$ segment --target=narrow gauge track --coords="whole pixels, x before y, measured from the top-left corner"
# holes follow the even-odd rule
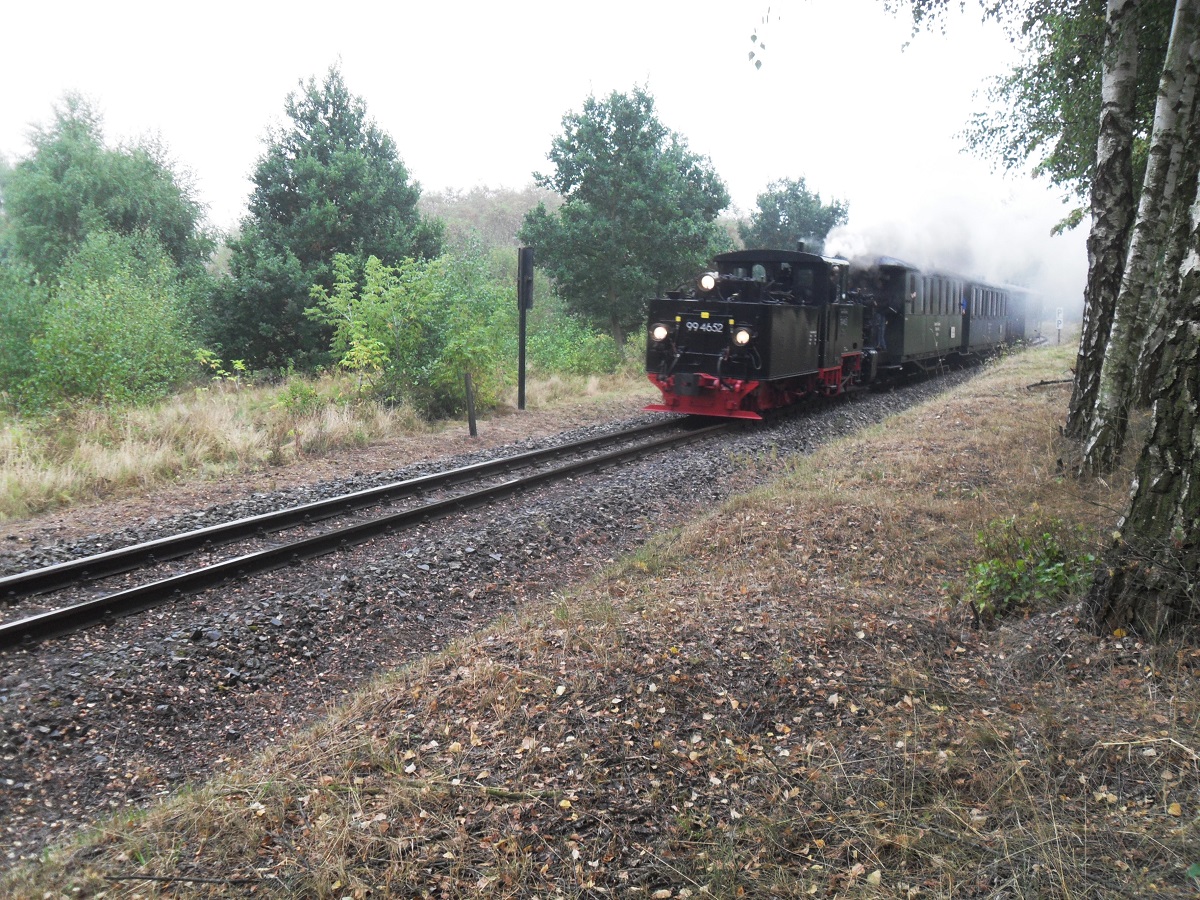
[[[0,623],[0,649],[53,637],[150,608],[163,602],[225,582],[301,562],[406,527],[493,502],[539,484],[599,469],[732,428],[728,422],[698,427],[688,420],[647,423],[627,430],[410,479],[325,500],[242,519],[0,578],[0,598],[10,605],[29,595],[50,593],[184,557],[196,551],[243,540],[264,538],[268,533],[304,526],[415,496],[504,475],[516,469],[542,466],[572,454],[582,458],[451,496],[282,543],[95,598]],[[629,440],[638,442],[613,449],[603,449]]]

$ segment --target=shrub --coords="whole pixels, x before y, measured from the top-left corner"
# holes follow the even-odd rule
[[[65,267],[47,309],[40,334],[32,340],[34,371],[21,388],[27,404],[44,407],[80,400],[107,404],[142,401],[164,396],[191,375],[195,349],[178,286],[176,268],[160,247],[147,237],[128,238],[101,231],[92,233]]]
[[[362,288],[357,284],[357,259],[340,254],[335,260],[335,281],[332,293],[315,286],[312,294],[318,305],[308,310],[309,316],[333,327],[332,348],[340,366],[355,373],[382,399],[410,401],[425,417],[435,418],[459,414],[466,406],[464,375],[471,372],[478,406],[486,408],[496,404],[503,384],[502,348],[496,314],[502,300],[500,287],[488,277],[481,259],[443,256],[431,261],[407,260],[398,267],[387,266],[372,256],[362,269]]]
[[[621,364],[621,356],[611,335],[598,332],[577,318],[563,311],[550,326],[529,336],[528,343],[528,354],[531,365],[542,370],[555,373],[581,375],[613,372]]]
[[[32,345],[32,338],[39,326],[47,305],[47,292],[41,284],[7,264],[0,264],[0,393],[12,392],[34,372],[35,364]]]
[[[1013,516],[991,522],[976,535],[976,543],[986,558],[971,565],[968,571],[964,601],[970,604],[978,620],[985,622],[1032,607],[1061,601],[1081,590],[1087,583],[1095,567],[1095,555],[1078,549],[1082,543],[1060,520],[1033,518],[1024,522]]]
[[[470,245],[430,261],[406,260],[398,266],[388,266],[372,256],[365,264],[353,256],[337,255],[333,291],[314,286],[312,293],[317,305],[307,311],[309,317],[333,328],[332,351],[340,367],[356,375],[362,391],[388,401],[407,401],[426,418],[453,416],[465,410],[464,375],[471,373],[478,409],[494,407],[506,386],[515,379],[518,354],[518,314],[515,292],[515,252],[486,254]],[[615,372],[622,364],[622,356],[610,335],[599,333],[569,313],[545,283],[527,322],[527,363],[530,370],[546,374],[588,375]],[[640,367],[640,343],[635,356]]]

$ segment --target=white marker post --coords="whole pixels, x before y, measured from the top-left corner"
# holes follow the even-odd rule
[[[1064,322],[1064,313],[1062,307],[1058,307],[1056,311],[1057,343],[1061,345],[1061,334]]]

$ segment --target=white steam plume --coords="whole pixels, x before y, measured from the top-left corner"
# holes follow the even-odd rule
[[[1045,308],[1064,307],[1073,321],[1080,317],[1086,272],[1086,223],[1063,236],[1051,236],[1054,214],[1034,213],[1026,204],[988,204],[967,196],[932,198],[923,207],[907,209],[902,217],[857,224],[851,208],[851,224],[834,228],[826,238],[824,253],[857,260],[889,255],[924,269],[953,273],[997,284],[1021,285],[1041,293]]]

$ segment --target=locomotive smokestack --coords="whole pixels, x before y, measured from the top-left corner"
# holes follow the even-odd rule
[[[796,248],[798,252],[804,252],[806,248],[806,242],[801,240],[797,242]]]

